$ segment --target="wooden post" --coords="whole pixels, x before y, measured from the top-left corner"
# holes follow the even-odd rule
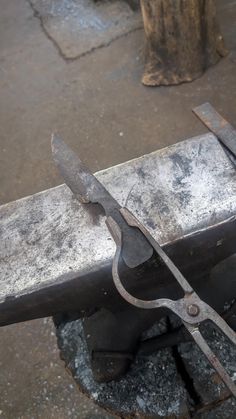
[[[216,8],[214,0],[141,0],[141,6],[146,37],[146,63],[142,81],[144,85],[152,86],[178,84],[184,82],[189,82],[201,76],[204,71],[210,66],[217,63],[219,59],[227,54],[222,36],[219,29],[216,17]]]

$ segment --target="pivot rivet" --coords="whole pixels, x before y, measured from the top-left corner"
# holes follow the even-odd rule
[[[199,307],[197,307],[199,306],[195,304],[191,304],[187,306],[187,311],[190,316],[194,317],[198,315],[200,311]]]

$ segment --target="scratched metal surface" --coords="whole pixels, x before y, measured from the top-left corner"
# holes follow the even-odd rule
[[[236,213],[236,173],[235,168],[212,133],[193,138],[125,163],[97,173],[98,178],[121,204],[127,206],[150,230],[158,241],[162,245],[235,217]],[[0,302],[10,295],[20,295],[30,289],[54,282],[63,275],[72,272],[81,275],[85,272],[96,271],[111,261],[115,250],[115,246],[105,225],[103,215],[96,216],[75,200],[67,186],[62,185],[0,207]]]

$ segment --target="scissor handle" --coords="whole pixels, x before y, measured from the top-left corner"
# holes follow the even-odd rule
[[[129,303],[139,308],[148,309],[164,307],[169,309],[180,317],[186,327],[199,347],[211,363],[233,395],[236,397],[236,386],[199,331],[198,325],[204,321],[209,320],[213,322],[228,338],[232,343],[236,345],[236,334],[214,309],[204,302],[203,302],[168,256],[148,231],[126,208],[122,208],[120,211],[127,223],[131,226],[139,228],[172,273],[184,291],[184,297],[176,301],[165,298],[150,300],[149,301],[136,298],[129,293],[123,285],[120,279],[119,272],[119,261],[122,249],[122,233],[118,225],[112,217],[108,217],[106,221],[108,227],[116,243],[116,250],[112,266],[112,270],[113,280],[116,287],[121,296]]]

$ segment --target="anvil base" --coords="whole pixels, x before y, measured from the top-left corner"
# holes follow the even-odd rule
[[[134,353],[141,334],[157,320],[167,314],[160,310],[144,310],[132,308],[119,295],[112,281],[111,267],[115,249],[115,244],[105,224],[105,215],[92,205],[81,205],[65,184],[0,207],[0,326],[40,317],[57,316],[57,321],[63,318],[83,318],[89,351],[129,351]],[[230,160],[214,134],[206,134],[174,145],[100,172],[96,176],[120,204],[128,208],[145,225],[202,298],[220,312],[224,310],[224,302],[230,302],[236,297],[236,280],[223,277],[213,281],[210,274],[216,264],[236,253],[236,172],[234,162]],[[126,283],[127,289],[134,295],[143,299],[162,298],[179,298],[179,292],[176,282],[163,265],[153,257],[146,266],[122,272],[122,278]],[[99,381],[112,380],[124,374],[130,361],[115,358],[112,367],[108,369],[106,362],[92,362],[93,371]]]
[[[122,418],[145,418],[149,419],[160,418],[174,418],[185,419],[189,418],[204,419],[234,419],[236,415],[236,401],[220,381],[215,371],[211,368],[203,355],[193,342],[182,344],[177,348],[163,349],[156,353],[142,358],[137,358],[127,373],[121,380],[108,383],[97,383],[94,379],[91,369],[87,346],[81,319],[70,322],[60,323],[57,327],[57,335],[61,358],[65,361],[65,365],[70,371],[80,390],[96,403],[108,411]],[[222,336],[216,335],[205,326],[204,335],[232,375],[236,377],[236,367],[235,363],[236,351]],[[153,326],[143,337],[150,337],[165,332],[167,326],[164,318],[160,323]]]

